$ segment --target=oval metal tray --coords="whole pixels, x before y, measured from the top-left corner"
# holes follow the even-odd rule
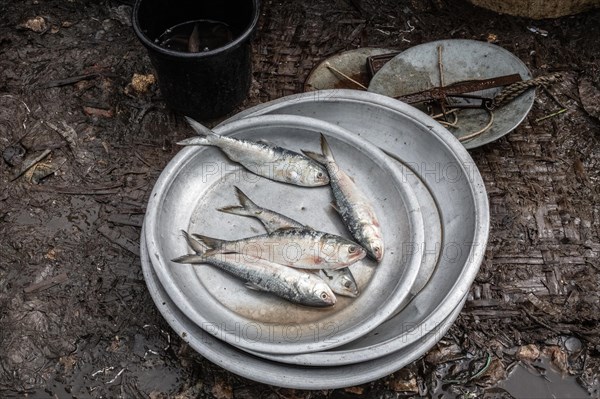
[[[216,133],[254,140],[263,139],[293,150],[307,149],[318,150],[320,132],[326,135],[338,162],[372,200],[379,217],[387,250],[381,263],[365,259],[350,266],[362,293],[356,298],[338,297],[336,305],[330,308],[314,308],[297,305],[264,293],[248,290],[240,280],[210,266],[195,266],[175,264],[169,260],[190,252],[179,231],[183,230],[226,239],[236,239],[259,234],[258,222],[237,216],[221,213],[216,209],[235,203],[234,185],[239,187],[257,202],[287,215],[318,230],[347,235],[340,218],[331,209],[331,192],[329,187],[305,188],[275,182],[252,174],[231,162],[217,148],[197,146],[182,149],[164,169],[151,195],[145,219],[147,244],[156,273],[171,298],[189,318],[208,332],[231,344],[250,350],[274,354],[294,354],[319,351],[348,343],[371,331],[393,314],[399,305],[409,294],[419,270],[424,236],[423,224],[418,202],[402,170],[376,147],[342,128],[313,118],[281,115],[268,115],[236,121],[215,129]]]
[[[476,166],[466,150],[452,134],[425,114],[413,107],[388,97],[369,92],[350,90],[325,90],[290,96],[254,107],[236,115],[223,123],[254,115],[275,114],[306,115],[340,125],[382,148],[405,165],[405,174],[412,173],[421,180],[433,197],[441,218],[442,241],[438,243],[428,243],[427,251],[435,251],[434,246],[439,246],[439,259],[428,283],[406,307],[374,330],[357,340],[332,350],[294,356],[276,356],[277,361],[314,366],[350,364],[378,358],[411,345],[436,328],[458,305],[469,289],[482,261],[489,233],[489,210],[485,187]],[[422,208],[423,215],[437,211]]]
[[[513,54],[501,47],[485,42],[462,39],[452,39],[431,42],[412,47],[404,51],[385,64],[373,77],[368,87],[369,91],[393,97],[405,95],[440,86],[440,78],[438,58],[438,46],[442,46],[442,60],[445,85],[467,80],[492,78],[498,76],[519,73],[523,80],[531,79],[531,73],[523,62]],[[520,124],[529,112],[534,102],[535,90],[531,89],[507,104],[494,110],[493,124],[488,130],[477,136],[462,143],[467,149],[474,148],[496,140],[510,132]],[[458,126],[449,129],[458,138],[478,131],[486,126],[489,120],[488,112],[482,109],[463,109],[458,112]],[[477,92],[477,94],[492,98],[502,89],[495,88]]]
[[[187,317],[172,301],[162,286],[153,269],[146,246],[144,230],[142,228],[140,255],[143,273],[150,294],[161,314],[177,334],[195,350],[208,360],[240,376],[266,384],[297,389],[332,389],[358,385],[378,379],[390,374],[421,357],[442,338],[459,314],[466,299],[466,295],[461,301],[439,325],[436,329],[422,336],[420,340],[396,352],[370,361],[339,367],[307,367],[283,364],[256,357],[222,341],[203,330]]]

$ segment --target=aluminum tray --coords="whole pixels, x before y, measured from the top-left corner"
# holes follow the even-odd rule
[[[438,62],[438,46],[442,46],[442,57],[445,86],[463,80],[482,79],[518,73],[523,80],[531,79],[531,73],[522,61],[514,55],[501,47],[485,42],[462,39],[451,39],[431,42],[412,47],[404,51],[385,64],[375,75],[368,86],[369,91],[394,97],[429,89],[440,85],[440,78]],[[492,127],[480,135],[463,142],[464,146],[469,149],[489,143],[507,134],[519,125],[529,112],[534,102],[535,90],[530,88],[526,93],[507,104],[494,110],[494,118]],[[458,127],[450,129],[456,137],[462,137],[475,132],[485,127],[490,119],[488,113],[481,109],[460,110]],[[493,98],[502,88],[495,88],[478,92],[478,94]]]
[[[441,339],[450,327],[462,309],[466,296],[462,299],[460,303],[436,329],[422,336],[422,339],[396,352],[371,361],[341,367],[306,367],[282,364],[253,356],[233,346],[229,345],[203,330],[188,318],[174,303],[167,294],[155,273],[149,258],[143,229],[142,228],[140,257],[144,276],[149,292],[161,314],[176,333],[195,350],[208,360],[238,375],[266,384],[297,389],[332,389],[358,385],[378,379],[394,372],[422,356]]]
[[[470,288],[483,258],[489,231],[489,208],[484,184],[474,162],[460,142],[439,124],[417,109],[388,97],[373,93],[351,90],[324,90],[286,97],[248,109],[223,123],[254,115],[273,114],[306,115],[340,125],[384,149],[406,165],[405,174],[414,173],[426,186],[437,205],[441,219],[442,240],[438,243],[427,243],[427,251],[433,251],[436,244],[440,251],[438,263],[430,280],[421,292],[400,312],[368,334],[344,346],[331,350],[305,355],[276,357],[277,361],[311,366],[338,365],[357,363],[378,358],[410,346],[438,327],[459,304]],[[428,209],[422,209],[423,214],[427,215]]]
[[[233,186],[237,185],[260,204],[283,213],[318,230],[347,235],[345,228],[337,214],[331,211],[331,192],[329,187],[305,188],[279,183],[251,174],[231,162],[217,148],[197,146],[182,149],[164,169],[155,186],[150,198],[145,219],[147,244],[156,273],[169,296],[186,315],[203,329],[229,343],[250,350],[273,354],[294,354],[319,351],[348,343],[371,331],[393,314],[410,292],[419,270],[424,239],[423,224],[419,204],[402,170],[376,147],[338,126],[315,119],[297,116],[268,115],[236,121],[215,129],[218,133],[255,140],[264,139],[293,150],[308,149],[317,150],[321,131],[326,135],[338,162],[372,200],[379,217],[387,250],[380,264],[364,259],[350,267],[362,292],[357,298],[338,297],[337,305],[325,309],[300,306],[267,294],[249,290],[237,279],[210,266],[195,266],[175,264],[169,260],[190,252],[181,234],[181,230],[229,239],[241,238],[256,235],[258,222],[219,212],[215,209],[236,203]]]

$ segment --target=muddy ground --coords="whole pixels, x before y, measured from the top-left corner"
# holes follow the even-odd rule
[[[506,137],[471,152],[485,180],[491,207],[491,233],[486,256],[465,308],[451,330],[431,353],[400,371],[372,383],[348,389],[310,392],[269,387],[234,375],[200,357],[177,337],[159,314],[148,293],[142,275],[138,249],[141,223],[149,193],[161,170],[180,149],[173,143],[191,134],[183,119],[165,107],[156,84],[132,88],[132,75],[153,73],[144,48],[138,42],[129,23],[130,6],[117,2],[38,0],[12,2],[0,1],[0,149],[4,159],[0,161],[0,397],[108,397],[327,398],[423,396],[510,397],[501,381],[516,363],[542,375],[547,366],[575,381],[573,393],[600,396],[600,307],[599,303],[600,269],[600,11],[541,22],[499,15],[456,1],[321,0],[286,2],[264,1],[257,34],[253,41],[254,81],[249,98],[239,109],[301,91],[304,79],[316,63],[335,52],[365,46],[392,47],[401,50],[430,40],[460,38],[493,41],[523,59],[535,76],[559,70],[565,79],[547,90],[540,89],[532,111],[520,127]],[[539,120],[564,108],[564,113]],[[36,167],[23,170],[37,160]]]

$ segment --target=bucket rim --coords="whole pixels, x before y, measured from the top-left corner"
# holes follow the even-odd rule
[[[260,13],[260,0],[251,0],[254,8],[251,22],[243,32],[236,39],[224,46],[208,51],[195,53],[183,52],[171,50],[158,45],[152,40],[142,31],[139,20],[139,11],[141,4],[144,0],[136,0],[132,12],[132,26],[138,38],[144,46],[162,55],[169,55],[175,57],[181,58],[200,59],[223,53],[234,49],[241,46],[248,40],[255,30],[257,26]]]

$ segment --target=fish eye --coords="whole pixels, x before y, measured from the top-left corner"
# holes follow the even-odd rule
[[[324,300],[328,298],[329,296],[326,292],[322,292],[320,296],[322,300],[323,299]]]
[[[318,177],[316,178],[322,178],[324,176],[323,172],[318,172],[316,176]]]
[[[348,252],[352,254],[353,253],[354,253],[359,249],[356,246],[352,245],[348,247]]]
[[[350,288],[352,284],[351,281],[347,280],[343,283],[343,286],[346,288]]]

